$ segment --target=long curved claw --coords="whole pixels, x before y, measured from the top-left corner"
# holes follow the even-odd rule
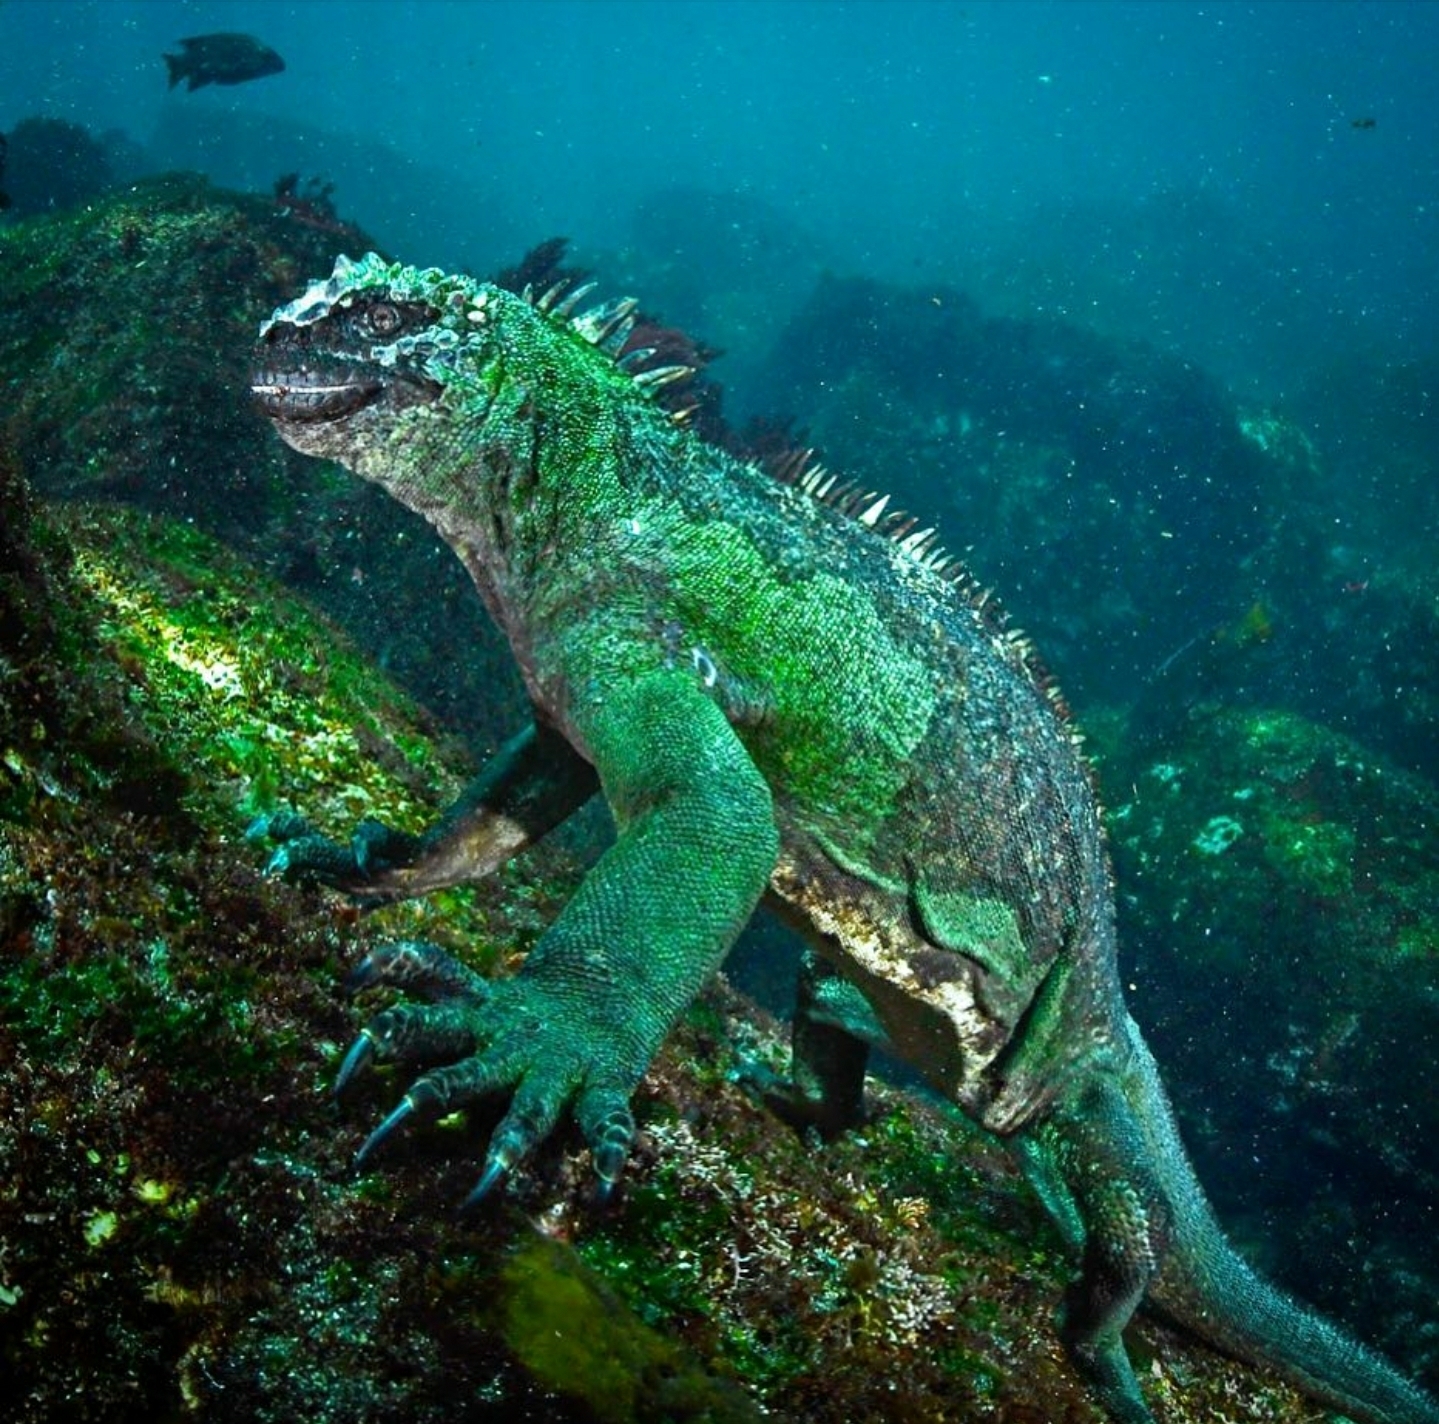
[[[472,1005],[454,1001],[443,1001],[435,1004],[402,1003],[381,1011],[372,1018],[363,1031],[362,1037],[369,1040],[373,1053],[368,1055],[358,1043],[351,1047],[339,1071],[338,1091],[373,1060],[409,1062],[432,1062],[445,1059],[463,1060],[476,1049],[476,1038],[472,1020]],[[429,1079],[438,1081],[438,1070]],[[417,1085],[411,1088],[412,1096],[417,1090]],[[420,1099],[429,1101],[421,1092]]]
[[[354,1041],[347,1052],[336,1075],[332,1091],[337,1096],[343,1093],[347,1086],[374,1061],[376,1055],[374,1041],[369,1031],[364,1029]]]
[[[356,994],[364,990],[386,982],[386,973],[378,957],[378,950],[371,950],[347,972],[342,984],[343,991],[348,994]]]
[[[460,1215],[467,1214],[479,1206],[502,1181],[509,1171],[509,1164],[491,1154],[476,1185],[460,1205],[459,1210]]]
[[[521,1083],[508,1112],[493,1132],[480,1180],[460,1207],[462,1214],[470,1211],[488,1196],[514,1166],[526,1156],[553,1131],[568,1095],[563,1082],[541,1080]],[[511,1068],[498,1058],[489,1068],[470,1077],[465,1086],[465,1097],[476,1097],[500,1088],[513,1077]]]
[[[354,1158],[354,1165],[358,1170],[368,1158],[416,1109],[416,1104],[411,1095],[407,1094],[397,1107],[374,1129],[358,1150]]]

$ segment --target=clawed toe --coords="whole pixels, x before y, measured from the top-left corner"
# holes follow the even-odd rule
[[[373,1062],[376,1056],[374,1042],[368,1030],[359,1035],[348,1050],[336,1075],[333,1090],[336,1096],[342,1094],[350,1083]]]
[[[432,1001],[455,997],[477,1000],[485,997],[488,986],[484,979],[437,945],[423,941],[403,940],[377,945],[351,970],[345,982],[346,991],[354,992],[379,985],[402,987]]]
[[[582,1098],[577,1110],[581,1128],[590,1147],[593,1167],[598,1183],[597,1192],[601,1201],[608,1200],[613,1193],[627,1161],[635,1132],[635,1124],[626,1094],[615,1090],[593,1089]]]
[[[417,941],[399,941],[376,946],[349,977],[351,989],[400,985],[432,1001],[396,1003],[377,1014],[352,1043],[340,1063],[334,1090],[341,1094],[374,1063],[389,1061],[435,1064],[413,1081],[403,1099],[366,1138],[355,1157],[356,1166],[365,1166],[384,1142],[414,1115],[428,1121],[482,1099],[510,1097],[508,1110],[493,1132],[478,1181],[459,1209],[467,1213],[495,1194],[515,1167],[552,1134],[566,1108],[571,1108],[591,1152],[599,1201],[610,1199],[628,1157],[636,1126],[627,1101],[635,1083],[629,1074],[597,1073],[582,1044],[545,1052],[545,1030],[553,1020],[553,1008],[540,999],[519,996],[510,980],[494,987],[435,945]]]
[[[360,1168],[371,1155],[415,1110],[415,1104],[408,1094],[400,1103],[369,1135],[356,1153],[353,1162],[356,1169]]]
[[[477,1208],[505,1178],[509,1169],[507,1164],[492,1157],[487,1163],[476,1185],[460,1205],[459,1214],[465,1215]]]

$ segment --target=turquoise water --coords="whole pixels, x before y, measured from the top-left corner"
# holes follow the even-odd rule
[[[294,168],[336,181],[338,205],[407,260],[489,267],[550,232],[599,248],[635,241],[647,203],[676,186],[742,196],[802,243],[812,264],[905,280],[952,280],[999,304],[1050,303],[1222,365],[1225,377],[1271,394],[1290,390],[1325,354],[1364,342],[1402,359],[1430,346],[1437,328],[1432,254],[1439,231],[1439,137],[1432,69],[1439,42],[1439,6],[1401,3],[835,3],[654,0],[503,3],[138,3],[14,0],[0,6],[0,129],[36,112],[128,134],[146,166],[200,168],[225,184],[260,189]],[[241,87],[167,92],[161,54],[182,37],[221,30],[250,31],[286,57],[286,72]],[[726,228],[715,223],[712,252],[686,252],[693,261],[726,260]]]

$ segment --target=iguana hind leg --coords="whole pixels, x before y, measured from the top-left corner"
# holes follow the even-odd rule
[[[734,1076],[778,1116],[800,1132],[814,1128],[823,1138],[833,1138],[863,1122],[863,1090],[870,1045],[884,1040],[883,1029],[858,990],[812,950],[806,950],[801,957],[795,1009],[791,1027],[792,1062],[789,1077],[781,1076],[756,1063],[745,1063]]]

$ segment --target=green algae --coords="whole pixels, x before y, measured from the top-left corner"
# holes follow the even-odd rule
[[[97,631],[132,672],[134,701],[142,723],[205,788],[196,808],[230,804],[227,822],[272,806],[282,796],[299,801],[322,829],[341,835],[363,816],[384,813],[402,828],[414,829],[459,788],[455,775],[423,752],[420,708],[382,679],[311,610],[277,585],[258,582],[253,571],[194,527],[117,510],[73,514],[66,522],[77,553],[75,575],[97,607]]]
[[[673,1342],[633,1317],[596,1272],[585,1266],[568,1247],[536,1236],[519,1247],[503,1268],[503,1334],[511,1349],[536,1378],[559,1393],[582,1399],[598,1420],[611,1424],[640,1420],[758,1420],[762,1415],[743,1393],[699,1370]]]

